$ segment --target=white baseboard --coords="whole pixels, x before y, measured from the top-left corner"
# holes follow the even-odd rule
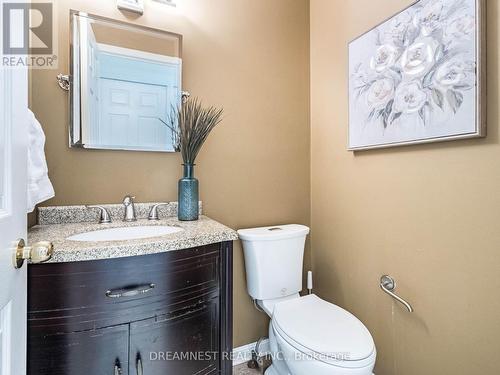
[[[233,367],[247,362],[252,359],[252,350],[254,350],[257,342],[254,342],[249,344],[235,348],[233,350]],[[269,340],[267,339],[262,341],[259,350],[261,355],[264,354],[268,354],[270,351]]]

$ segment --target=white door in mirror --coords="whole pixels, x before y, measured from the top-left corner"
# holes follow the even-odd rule
[[[172,226],[135,226],[131,227],[112,228],[82,233],[71,236],[66,239],[76,241],[100,242],[103,241],[118,241],[149,238],[162,236],[183,231],[183,228]]]

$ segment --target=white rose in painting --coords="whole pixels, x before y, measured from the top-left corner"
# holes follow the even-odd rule
[[[435,64],[435,56],[438,43],[432,38],[428,37],[418,39],[403,52],[401,59],[401,66],[404,73],[411,78],[421,77],[428,73]]]
[[[367,96],[366,99],[368,107],[372,110],[376,110],[384,108],[390,100],[394,97],[395,89],[394,81],[390,79],[386,78],[377,81],[372,84],[367,92]]]
[[[414,22],[415,26],[421,28],[421,32],[423,36],[429,36],[436,30],[442,26],[441,20],[443,16],[444,10],[444,5],[443,1],[439,0],[437,1],[431,1],[426,4],[420,11],[418,11],[414,18]]]
[[[410,114],[415,113],[422,109],[426,102],[428,98],[426,93],[422,89],[418,82],[410,82],[408,83],[402,83],[397,89],[395,93],[394,109],[392,110],[395,112],[401,112],[405,114]]]
[[[470,75],[474,72],[474,63],[470,62],[465,62],[461,60],[455,59],[443,64],[437,69],[433,79],[435,84],[443,88],[448,88],[456,86],[467,85],[468,87],[471,83]]]
[[[456,18],[447,24],[444,31],[444,36],[447,41],[452,41],[458,39],[468,38],[474,34],[476,26],[474,17],[470,15],[463,15],[463,16]]]
[[[378,73],[380,73],[393,66],[396,61],[397,53],[397,49],[391,45],[387,44],[379,47],[377,49],[374,56],[371,59],[370,63],[370,67]]]

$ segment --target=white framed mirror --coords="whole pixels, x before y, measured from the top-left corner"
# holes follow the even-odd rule
[[[77,11],[70,11],[71,23],[70,102],[70,147],[93,149],[173,152],[172,129],[167,125],[169,114],[181,101],[182,89],[182,35],[117,21]]]

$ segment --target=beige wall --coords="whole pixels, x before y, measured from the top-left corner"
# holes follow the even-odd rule
[[[244,0],[181,0],[177,10],[146,0],[146,11],[143,17],[132,16],[128,21],[183,34],[184,88],[207,103],[225,107],[225,119],[208,140],[197,161],[197,173],[201,186],[201,197],[208,215],[234,228],[295,222],[308,224],[310,207],[309,187],[309,17],[307,0],[278,0],[266,1]],[[134,193],[139,201],[176,201],[176,183],[181,173],[179,154],[103,151],[87,151],[68,148],[68,116],[67,94],[58,88],[55,77],[58,72],[68,73],[69,8],[123,20],[125,15],[116,10],[115,1],[58,0],[59,26],[60,67],[58,71],[35,71],[32,75],[32,108],[43,125],[47,138],[46,148],[50,174],[57,196],[44,204],[51,205],[107,202],[119,202],[126,193]],[[246,344],[267,333],[267,319],[253,308],[246,292],[241,247],[236,243],[234,269],[235,345]]]
[[[166,33],[158,35],[158,33],[139,32],[138,30],[131,28],[130,29],[118,28],[115,24],[100,22],[92,23],[92,29],[97,43],[107,44],[119,47],[126,48],[173,57],[180,57],[182,46],[182,37],[176,34],[168,34]]]
[[[352,311],[367,325],[373,334],[378,348],[377,375],[498,374],[500,365],[500,297],[500,170],[498,70],[499,6],[496,0],[488,0],[488,137],[484,139],[451,142],[355,153],[346,151],[347,129],[347,42],[409,4],[413,0],[311,0],[311,46],[312,209],[311,213],[313,260],[318,293]],[[378,281],[384,272],[393,275],[398,282],[398,292],[414,304],[415,314],[409,314],[379,290]]]
[[[147,0],[145,16],[131,17],[129,21],[184,34],[184,87],[210,104],[225,106],[225,120],[211,136],[199,158],[197,172],[207,215],[235,228],[289,222],[312,223],[313,263],[318,294],[352,311],[365,322],[375,337],[378,350],[377,374],[381,375],[494,374],[499,366],[500,308],[500,250],[500,194],[498,111],[498,2],[488,0],[488,105],[488,138],[357,153],[347,152],[347,42],[408,4],[412,0],[311,0],[311,140],[309,136],[309,15],[308,1],[290,0],[184,0],[176,11]],[[56,86],[54,71],[34,71],[32,78],[32,107],[47,133],[47,157],[57,196],[46,204],[118,202],[127,191],[136,194],[139,201],[176,200],[176,182],[180,174],[180,157],[176,154],[69,150],[67,146],[67,95]],[[266,318],[254,310],[246,293],[241,247],[235,246],[235,346],[247,343],[266,333]],[[60,72],[68,72],[68,8],[72,8],[123,20],[113,1],[59,0]],[[409,315],[378,289],[378,279],[387,272],[398,280],[398,291],[415,305],[416,313]]]

